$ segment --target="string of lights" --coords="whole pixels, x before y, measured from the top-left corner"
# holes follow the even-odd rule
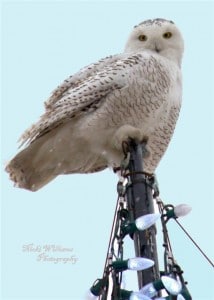
[[[159,196],[159,188],[155,177],[148,176],[134,167],[130,169],[130,161],[132,158],[132,147],[126,146],[125,156],[118,171],[120,175],[117,187],[118,196],[111,233],[104,270],[102,278],[96,280],[90,289],[88,299],[111,300],[185,300],[191,300],[192,298],[187,287],[187,283],[183,277],[183,271],[174,258],[173,251],[167,228],[168,221],[172,219],[176,221],[180,217],[187,215],[192,210],[187,204],[181,204],[175,207],[170,204],[165,205]],[[152,189],[153,197],[150,201],[155,201],[160,213],[144,213],[136,218],[134,214],[134,201],[131,201],[134,193],[130,193],[130,188],[137,182],[133,182],[130,174],[134,172],[142,175],[136,179],[139,184],[147,182]],[[151,253],[147,252],[147,256],[139,256],[132,258],[124,258],[124,238],[128,236],[133,239],[136,247],[136,243],[135,234],[144,233],[147,238],[146,242]],[[160,271],[155,253],[154,242],[154,234],[151,240],[151,232],[154,233],[155,224],[159,218],[161,222],[163,235],[163,243],[164,251],[163,255],[164,261],[164,270]],[[123,271],[130,270],[139,272],[145,272],[143,281],[139,282],[139,291],[129,291],[122,288]],[[138,159],[141,159],[138,152],[141,146],[136,143]],[[143,253],[136,250],[135,253]]]

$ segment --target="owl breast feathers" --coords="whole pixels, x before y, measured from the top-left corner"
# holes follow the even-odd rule
[[[181,72],[180,68],[183,50],[183,40],[179,31],[172,21],[158,19],[144,21],[135,27],[130,35],[123,53],[107,57],[82,69],[77,73],[67,79],[58,87],[54,90],[51,96],[45,103],[45,112],[38,121],[21,135],[21,143],[26,147],[16,155],[6,166],[6,170],[17,186],[28,190],[35,191],[42,187],[57,176],[63,174],[96,172],[109,167],[118,167],[123,156],[122,147],[122,142],[130,138],[140,141],[148,137],[147,148],[150,154],[144,161],[144,170],[149,173],[153,173],[166,150],[172,136],[180,110],[182,89],[181,84]]]

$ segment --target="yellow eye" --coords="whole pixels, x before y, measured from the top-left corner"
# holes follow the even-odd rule
[[[172,37],[172,33],[171,32],[167,32],[163,34],[163,38],[168,39]]]
[[[145,35],[139,35],[138,39],[141,41],[146,41],[147,40],[147,36]]]

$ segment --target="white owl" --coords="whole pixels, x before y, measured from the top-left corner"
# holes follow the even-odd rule
[[[162,19],[146,20],[133,28],[128,40],[123,53],[107,57],[82,69],[77,73],[65,80],[52,94],[45,104],[45,113],[41,116],[40,120],[24,133],[21,138],[22,144],[27,143],[26,147],[11,160],[6,167],[7,172],[18,187],[24,188],[32,191],[36,191],[60,174],[83,173],[97,172],[109,166],[118,167],[123,157],[121,145],[123,141],[132,138],[142,141],[144,137],[148,137],[147,148],[150,154],[144,161],[144,170],[149,173],[153,173],[167,148],[173,133],[180,110],[182,93],[181,63],[184,45],[181,34],[173,22]]]

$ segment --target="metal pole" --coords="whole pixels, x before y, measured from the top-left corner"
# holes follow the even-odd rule
[[[128,168],[128,172],[127,177],[128,177],[129,185],[127,191],[127,196],[128,208],[130,215],[131,220],[134,220],[139,217],[147,214],[154,213],[153,199],[152,194],[152,187],[153,177],[143,174],[143,157],[145,153],[145,144],[137,144],[135,141],[131,140],[129,144],[130,159]],[[138,272],[138,282],[139,288],[141,288],[148,283],[152,282],[159,278],[159,270],[157,253],[156,240],[156,228],[157,227],[153,226],[148,229],[144,231],[139,231],[135,232],[133,237],[134,241],[135,249],[135,253],[137,257],[143,257],[152,259],[155,263],[153,268]]]

